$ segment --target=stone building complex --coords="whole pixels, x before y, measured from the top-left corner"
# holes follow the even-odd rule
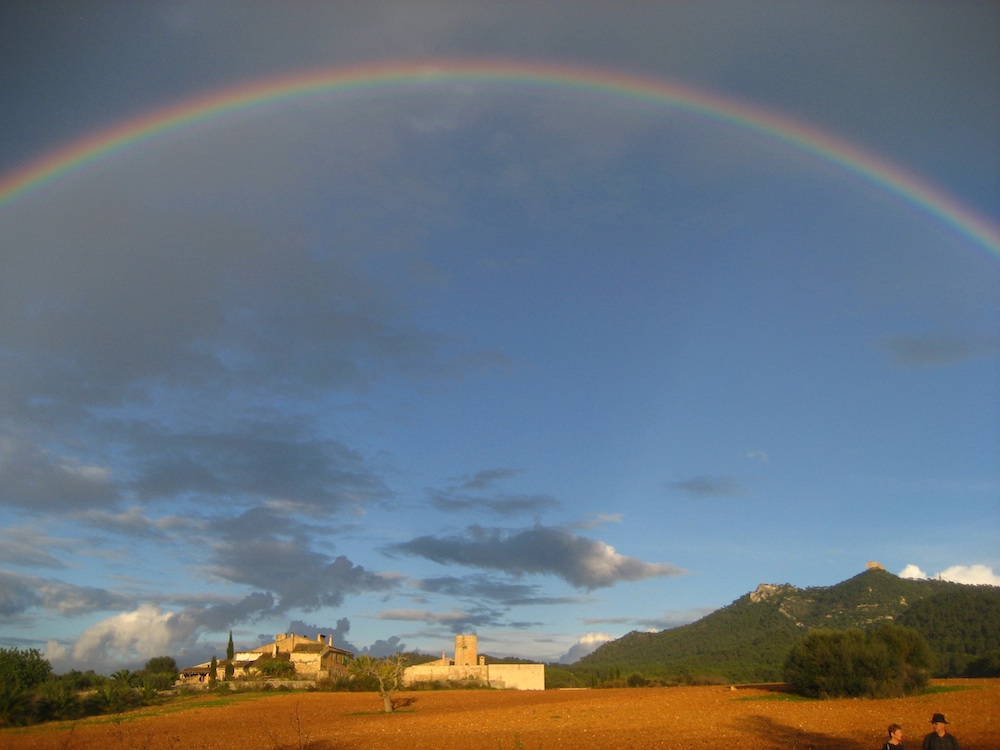
[[[497,689],[541,690],[545,689],[544,664],[487,664],[484,656],[478,656],[478,640],[476,635],[456,635],[454,657],[450,660],[444,653],[439,660],[409,667],[405,670],[405,681],[409,684],[420,682],[471,681]]]
[[[320,634],[315,639],[295,634],[278,634],[272,643],[249,650],[234,653],[232,661],[234,681],[261,677],[261,664],[268,661],[288,661],[295,672],[285,679],[303,681],[315,681],[340,678],[350,674],[349,664],[355,656],[350,652],[333,646],[332,636]],[[478,655],[478,640],[476,635],[457,635],[455,639],[454,659],[442,654],[441,659],[406,668],[404,680],[408,684],[423,682],[469,682],[498,689],[545,690],[544,664],[486,664],[486,657]],[[211,661],[181,670],[178,685],[207,685],[212,679],[219,680],[225,675],[226,660],[221,658],[217,662],[215,675],[211,674]]]
[[[260,662],[267,660],[288,661],[294,669],[294,678],[300,680],[313,680],[334,679],[348,674],[348,665],[354,656],[351,652],[332,646],[332,636],[321,634],[314,639],[294,634],[277,634],[274,642],[248,651],[236,652],[232,660],[234,679],[245,679],[255,673]],[[179,684],[195,684],[222,677],[225,669],[226,660],[218,660],[215,676],[210,674],[211,662],[183,669],[180,673]]]

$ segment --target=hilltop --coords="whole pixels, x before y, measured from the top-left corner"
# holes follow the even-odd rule
[[[763,584],[728,605],[691,624],[654,633],[634,631],[604,645],[567,668],[573,672],[611,678],[633,674],[677,678],[715,678],[729,682],[764,682],[781,680],[782,665],[790,647],[808,631],[819,628],[866,628],[885,620],[916,628],[927,640],[938,661],[939,675],[964,675],[978,663],[1000,654],[1000,587],[973,586],[943,581],[902,579],[874,565],[869,570],[833,586],[800,589],[790,584]]]

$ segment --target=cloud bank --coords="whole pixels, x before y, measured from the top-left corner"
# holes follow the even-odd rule
[[[464,534],[441,537],[426,535],[389,547],[390,552],[418,556],[443,564],[458,564],[470,567],[499,570],[515,575],[536,574],[557,576],[579,588],[589,590],[612,586],[623,581],[636,581],[656,577],[672,577],[686,574],[683,569],[668,563],[649,563],[617,553],[614,548],[602,542],[575,535],[559,528],[537,525],[528,529],[514,530],[469,526]]]
[[[907,564],[898,575],[903,578],[923,580],[932,579],[972,585],[981,585],[1000,586],[1000,575],[996,574],[991,567],[982,564],[962,565],[954,565],[938,573],[931,575],[925,574],[916,564]]]

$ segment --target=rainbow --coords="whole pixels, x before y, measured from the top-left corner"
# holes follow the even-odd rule
[[[582,67],[532,63],[452,60],[430,63],[395,63],[324,69],[257,81],[196,97],[127,121],[66,145],[0,177],[0,210],[24,195],[37,191],[66,174],[167,133],[228,115],[299,99],[354,90],[401,86],[410,87],[429,82],[507,84],[598,93],[664,105],[771,138],[822,159],[898,197],[996,256],[1000,256],[1000,229],[932,184],[867,151],[813,127],[748,103],[655,79]]]

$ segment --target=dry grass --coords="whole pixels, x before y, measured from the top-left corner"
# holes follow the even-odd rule
[[[889,722],[903,725],[908,747],[918,747],[933,711],[945,711],[964,750],[1000,749],[1000,680],[955,680],[938,683],[944,690],[908,699],[812,701],[795,700],[768,687],[698,687],[528,692],[502,691],[448,691],[401,694],[405,707],[393,714],[381,714],[382,699],[376,694],[326,693],[277,694],[225,703],[207,696],[193,700],[185,710],[165,710],[101,722],[93,721],[0,731],[0,750],[105,750],[126,747],[148,750],[608,750],[714,750],[721,747],[745,750],[871,750],[881,745]]]

